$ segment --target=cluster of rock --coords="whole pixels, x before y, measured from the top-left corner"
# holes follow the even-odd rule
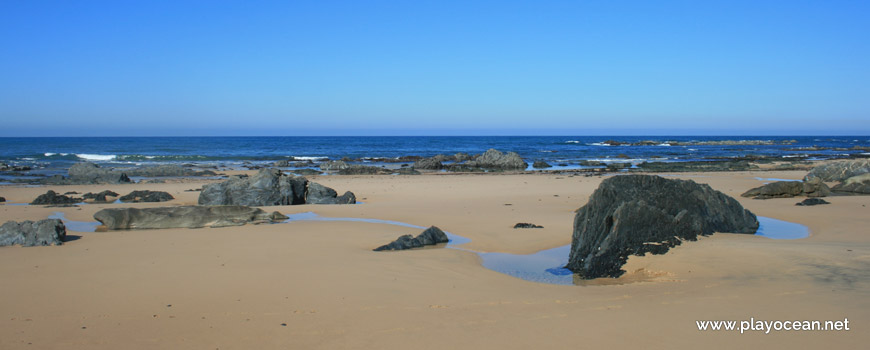
[[[830,189],[833,193],[844,195],[863,195],[870,194],[870,160],[848,160],[846,161],[839,161],[821,165],[814,168],[804,177],[804,181],[817,180],[827,182],[841,182]]]
[[[654,172],[706,172],[729,171],[745,171],[757,168],[757,166],[746,160],[738,160],[736,161],[699,161],[677,162],[644,162],[637,165],[640,170]]]
[[[519,171],[524,170],[529,166],[518,154],[514,152],[503,153],[494,149],[490,149],[480,155],[473,156],[463,153],[458,153],[454,156],[438,155],[428,158],[420,159],[414,163],[413,168],[420,170],[444,170],[461,172],[472,171]],[[444,162],[454,162],[446,164]]]
[[[101,203],[113,202],[119,194],[109,190],[107,190],[97,193],[86,193],[81,198],[72,196],[77,192],[69,192],[62,195],[52,190],[50,190],[39,196],[30,203],[32,205],[71,205],[84,202]],[[126,195],[119,198],[122,202],[162,202],[174,199],[169,193],[161,191],[146,191],[134,191]]]
[[[751,197],[755,199],[784,198],[790,198],[798,196],[815,197],[825,197],[831,195],[831,189],[817,178],[812,180],[804,181],[779,181],[766,184],[762,186],[751,189],[740,195],[743,197]]]
[[[0,172],[19,172],[28,171],[32,169],[31,167],[27,166],[11,166],[5,163],[0,163]]]
[[[82,198],[85,202],[102,203],[113,202],[118,198],[119,194],[113,191],[107,190],[97,193],[92,193],[90,192],[83,195]]]
[[[429,245],[434,245],[440,243],[447,243],[449,240],[446,234],[442,230],[435,226],[431,226],[416,237],[409,235],[404,235],[390,243],[373,249],[374,251],[397,250],[403,250],[423,247]]]
[[[66,229],[62,221],[58,219],[46,219],[38,221],[24,221],[20,222],[12,221],[8,221],[0,227],[0,246],[4,246],[19,245],[27,247],[32,246],[39,246],[62,245],[66,237]]]
[[[684,240],[694,240],[700,235],[709,235],[715,232],[755,233],[759,225],[755,215],[741,206],[736,200],[703,184],[698,184],[690,180],[673,180],[651,175],[625,175],[605,179],[591,196],[588,203],[578,210],[575,216],[573,237],[567,268],[579,274],[582,278],[617,277],[624,273],[621,269],[629,255],[642,255],[646,253],[661,254]]]
[[[48,190],[45,194],[40,195],[29,204],[34,205],[70,205],[82,202],[84,199],[70,196],[64,195],[59,194],[52,190]]]
[[[108,184],[120,184],[133,183],[129,176],[154,177],[206,176],[213,176],[218,174],[210,170],[197,170],[187,167],[179,165],[163,165],[135,168],[118,169],[104,168],[95,163],[85,162],[73,164],[68,171],[68,176],[57,175],[36,180],[28,180],[36,183],[54,185]]]
[[[189,228],[239,226],[251,223],[255,224],[280,222],[289,218],[276,211],[269,214],[262,209],[233,205],[224,206],[180,206],[176,207],[103,209],[94,214],[94,218],[110,230],[145,229]]]
[[[333,189],[308,180],[304,177],[287,175],[276,169],[262,169],[252,177],[233,177],[225,182],[204,185],[197,201],[201,205],[231,205],[264,206],[310,204],[356,204],[355,195],[349,191],[340,196]]]

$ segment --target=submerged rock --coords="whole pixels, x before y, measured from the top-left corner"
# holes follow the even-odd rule
[[[156,191],[144,190],[142,191],[134,191],[126,195],[119,198],[122,202],[163,202],[172,200],[175,198],[167,192],[160,191]]]
[[[673,180],[651,175],[627,175],[608,178],[595,190],[587,204],[580,208],[575,216],[571,249],[567,268],[579,274],[582,278],[617,277],[623,273],[621,269],[629,255],[651,253],[660,254],[684,240],[696,240],[698,235],[709,235],[715,232],[755,233],[759,225],[755,215],[741,206],[736,200],[704,184],[698,184],[690,180]]]
[[[24,221],[20,222],[12,221],[8,221],[0,227],[0,246],[20,245],[25,247],[36,246],[62,245],[66,235],[66,229],[62,221],[58,219],[46,219],[35,222],[31,221]]]
[[[812,206],[817,205],[830,204],[830,203],[820,198],[808,198],[800,202],[799,202],[794,205],[799,206]]]
[[[791,181],[779,181],[767,184],[747,191],[740,196],[745,197],[752,197],[756,199],[783,198],[789,198],[797,196],[818,197],[824,197],[831,194],[831,189],[825,184],[816,179],[805,182]]]
[[[125,169],[124,172],[129,176],[152,177],[177,177],[200,176],[214,176],[218,174],[210,170],[205,170],[199,171],[178,165],[172,164],[165,164],[163,165],[152,166],[129,169]]]
[[[80,203],[83,199],[64,195],[60,195],[52,190],[48,190],[45,194],[39,196],[30,203],[32,205],[60,205]]]
[[[804,178],[804,180],[809,180],[818,179],[824,182],[844,181],[849,178],[859,175],[870,173],[870,160],[865,159],[863,160],[857,160],[837,161],[817,166],[811,169],[809,173]]]
[[[359,165],[351,165],[346,168],[339,170],[338,173],[340,175],[373,175],[386,173],[387,171],[383,168],[373,166]]]
[[[227,206],[190,206],[147,208],[119,208],[103,209],[94,214],[94,218],[111,230],[138,229],[191,228],[212,227],[239,226],[251,223],[257,224],[262,223],[279,222],[289,218],[276,211],[270,214],[261,209],[244,206],[229,205]]]
[[[540,169],[553,167],[551,165],[544,161],[538,160],[533,163],[533,168]]]
[[[403,250],[422,247],[428,245],[434,245],[440,243],[447,243],[449,240],[446,234],[436,226],[431,226],[416,237],[409,235],[404,235],[392,242],[374,249],[374,251],[395,250]]]
[[[530,223],[516,223],[513,228],[516,229],[523,228],[521,229],[534,228],[545,228],[542,226],[537,225]]]
[[[758,167],[747,161],[688,161],[686,162],[645,162],[638,164],[638,168],[643,171],[652,172],[706,172],[729,171],[745,171]]]

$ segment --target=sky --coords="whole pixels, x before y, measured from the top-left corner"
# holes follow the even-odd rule
[[[461,135],[869,135],[870,125],[870,2],[866,1],[395,1],[80,1],[0,0],[0,136]]]

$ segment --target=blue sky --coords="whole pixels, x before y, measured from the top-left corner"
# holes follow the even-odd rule
[[[265,2],[223,1],[8,1],[0,1],[0,136],[227,135],[506,135],[597,134],[693,135],[870,134],[870,1],[853,1],[287,1]]]

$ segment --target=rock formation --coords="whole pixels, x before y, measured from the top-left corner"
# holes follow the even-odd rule
[[[169,201],[175,198],[167,192],[159,191],[141,190],[143,191],[134,191],[130,193],[119,198],[123,202],[162,202]]]
[[[870,194],[870,173],[853,176],[848,178],[840,184],[834,186],[831,190],[837,194],[854,195],[865,195]]]
[[[431,226],[416,237],[409,235],[404,235],[392,242],[374,249],[374,251],[395,250],[403,250],[422,247],[428,245],[434,245],[440,243],[447,243],[449,240],[446,234],[436,226]]]
[[[45,194],[39,196],[30,203],[32,205],[62,205],[79,203],[83,201],[83,199],[64,195],[60,195],[52,190],[48,190]]]
[[[110,230],[139,229],[190,228],[238,226],[253,223],[261,223],[280,222],[288,218],[277,211],[270,214],[261,209],[234,205],[226,206],[189,206],[146,208],[114,208],[101,210],[94,214],[94,218]]]
[[[627,175],[612,177],[604,180],[591,196],[587,204],[578,210],[575,217],[572,244],[567,268],[577,273],[584,278],[617,277],[623,273],[621,267],[631,254],[663,253],[683,240],[695,240],[698,235],[709,235],[715,232],[754,233],[759,225],[755,215],[745,209],[734,199],[704,184],[698,184],[689,180],[672,180],[650,175]]]
[[[465,163],[467,166],[480,168],[490,170],[504,171],[511,170],[525,170],[528,166],[517,153],[511,152],[503,153],[494,149],[489,149],[483,154]]]
[[[31,221],[24,221],[20,222],[12,221],[8,221],[0,227],[0,246],[20,245],[25,247],[34,246],[62,245],[66,235],[66,229],[62,221],[58,219],[46,219],[35,222]]]
[[[870,160],[866,159],[861,160],[855,160],[837,161],[817,166],[810,170],[810,172],[805,176],[804,180],[818,179],[824,182],[844,181],[849,178],[863,174],[870,173]]]
[[[339,197],[333,189],[308,181],[305,177],[287,175],[276,169],[261,169],[256,175],[249,177],[235,177],[220,183],[204,185],[197,202],[201,205],[236,205],[261,206],[312,204],[355,204],[355,198],[353,193],[348,192]]]
[[[789,198],[797,196],[818,197],[824,197],[831,194],[831,189],[816,178],[805,182],[791,181],[780,181],[769,183],[759,187],[751,189],[740,195],[743,197],[752,197],[756,199],[783,198]]]
[[[109,190],[107,190],[97,193],[87,193],[83,195],[83,200],[96,203],[104,203],[108,202],[113,201],[119,196],[119,194]]]

